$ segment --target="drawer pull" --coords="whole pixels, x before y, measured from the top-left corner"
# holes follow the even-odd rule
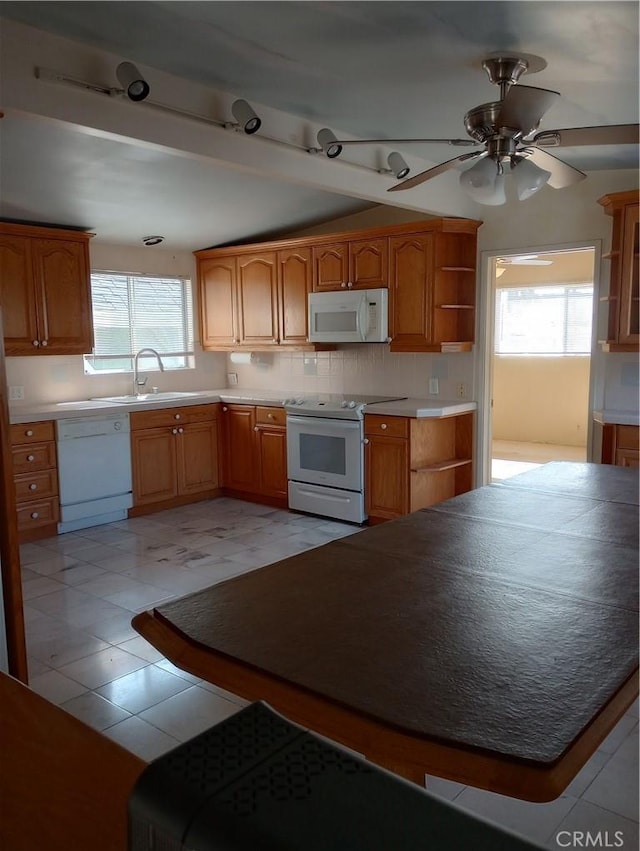
[[[224,411],[222,412],[227,412],[228,410],[229,409],[225,406],[223,406],[222,410]]]
[[[178,413],[177,412],[174,416],[175,421],[176,420],[180,420],[181,419],[181,415]]]
[[[382,423],[380,426],[380,427],[382,430],[386,430],[387,429],[387,425],[386,423]]]
[[[33,455],[28,455],[26,460],[30,462],[32,462],[35,460],[35,456]]]
[[[29,437],[33,436],[33,430],[29,429],[25,432],[25,436]]]
[[[33,491],[37,490],[37,484],[35,483],[31,483],[29,486],[29,490]]]
[[[272,413],[268,413],[267,416],[270,419],[274,419],[274,415]]]
[[[180,428],[177,429],[178,434],[182,434],[184,433],[184,429],[180,427]]]
[[[35,519],[34,520],[39,518],[39,513],[36,511],[35,511],[30,514],[31,519]]]

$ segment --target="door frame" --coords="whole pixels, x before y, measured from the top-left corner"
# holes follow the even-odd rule
[[[601,238],[567,243],[536,245],[527,244],[517,248],[481,250],[480,254],[478,290],[478,351],[475,361],[475,385],[478,389],[478,397],[476,423],[476,487],[491,482],[491,458],[493,381],[492,366],[494,339],[495,295],[494,260],[499,257],[506,257],[530,254],[556,253],[584,249],[594,249],[594,288],[589,385],[588,412],[593,412],[597,398],[599,369],[594,368],[599,356],[598,342],[602,244]],[[593,425],[592,416],[588,416],[587,427],[587,462],[593,459],[592,447]]]

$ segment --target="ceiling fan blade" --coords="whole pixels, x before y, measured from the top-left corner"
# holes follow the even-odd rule
[[[523,138],[537,128],[542,117],[546,112],[560,96],[558,92],[537,88],[518,85],[513,85],[510,89],[502,102],[497,122],[498,126],[521,130]]]
[[[561,129],[541,131],[533,137],[532,143],[542,147],[598,145],[638,144],[640,140],[640,126],[636,124],[627,124],[625,125],[617,125],[590,127]]]
[[[399,191],[412,188],[455,167],[458,163],[473,159],[480,157],[486,156],[486,151],[474,151],[460,156],[444,162],[436,166],[426,170],[391,187],[387,190],[388,192]]]
[[[551,173],[548,181],[548,185],[555,189],[559,189],[567,187],[577,183],[586,178],[586,174],[580,171],[572,166],[541,149],[536,147],[524,149],[529,153],[528,159],[540,168]]]
[[[479,143],[471,139],[452,139],[434,138],[430,139],[424,138],[405,138],[403,139],[369,139],[347,140],[337,140],[336,143],[344,146],[349,145],[374,144],[388,145],[397,144],[422,143],[446,144],[456,146],[474,146]]]

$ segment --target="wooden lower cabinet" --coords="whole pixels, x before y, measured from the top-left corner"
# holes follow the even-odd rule
[[[218,404],[211,404],[131,413],[131,438],[134,506],[130,513],[145,513],[141,510],[148,506],[158,507],[158,503],[166,503],[167,507],[213,496],[219,494]]]
[[[16,424],[10,427],[11,451],[13,460],[14,480],[19,537],[21,542],[31,541],[57,534],[57,523],[59,519],[59,506],[56,445],[55,440],[55,425],[53,421]]]
[[[602,440],[601,463],[636,468],[640,468],[640,427],[632,425],[610,424],[603,424],[602,429]]]
[[[229,404],[222,407],[224,457],[223,470],[223,485],[226,491],[232,494],[257,499],[286,507],[287,493],[286,414],[283,408],[237,404]]]
[[[473,413],[467,413],[451,417],[439,418],[413,418],[376,415],[365,415],[365,497],[367,514],[371,523],[393,519],[473,489]]]

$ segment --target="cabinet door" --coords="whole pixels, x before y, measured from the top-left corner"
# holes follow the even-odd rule
[[[255,425],[255,407],[246,405],[227,405],[223,407],[224,453],[223,466],[224,476],[223,480],[224,486],[233,489],[254,492],[259,491],[259,478],[256,454]]]
[[[350,266],[349,281],[353,288],[365,289],[387,287],[389,274],[388,265],[388,239],[383,237],[378,239],[355,241],[349,244]]]
[[[409,461],[408,450],[408,443],[407,439],[378,436],[371,436],[365,446],[365,496],[367,513],[372,517],[391,519],[405,514],[409,511],[408,474]]]
[[[639,328],[640,314],[640,292],[639,275],[640,254],[639,205],[627,205],[624,209],[622,247],[622,254],[620,292],[620,312],[618,342],[625,344],[637,344],[640,340]]]
[[[392,339],[392,350],[401,351],[420,351],[431,343],[432,308],[432,294],[431,290],[433,239],[431,235],[418,236],[395,237],[390,239],[390,332]]]
[[[176,436],[178,493],[183,494],[193,494],[218,488],[217,422],[206,422],[188,425]]]
[[[257,436],[260,478],[260,490],[264,495],[282,498],[286,498],[288,491],[287,469],[286,428],[273,428],[258,426]]]
[[[236,281],[236,261],[234,257],[223,257],[225,258],[198,260],[199,307],[201,342],[205,350],[228,347],[239,342],[236,318],[237,306]]]
[[[312,279],[311,250],[305,248],[278,251],[278,281],[280,324],[279,333],[280,345],[299,345],[307,342],[308,330],[308,295],[311,291]]]
[[[312,251],[313,261],[313,291],[337,290],[346,288],[349,276],[349,261],[348,242],[314,246]]]
[[[31,250],[32,239],[8,235],[0,235],[0,306],[3,312],[4,338],[5,354],[10,355],[31,354],[39,344],[39,339],[36,319],[35,294]]]
[[[39,352],[45,354],[81,354],[91,352],[93,346],[88,251],[86,243],[50,239],[35,239],[32,248],[40,345]]]
[[[158,502],[177,496],[176,445],[176,437],[169,428],[158,428],[131,432],[133,488],[134,506]]]
[[[251,254],[237,257],[238,283],[238,307],[240,343],[244,345],[269,345],[278,343],[278,312],[275,252],[266,252],[262,254]]]

